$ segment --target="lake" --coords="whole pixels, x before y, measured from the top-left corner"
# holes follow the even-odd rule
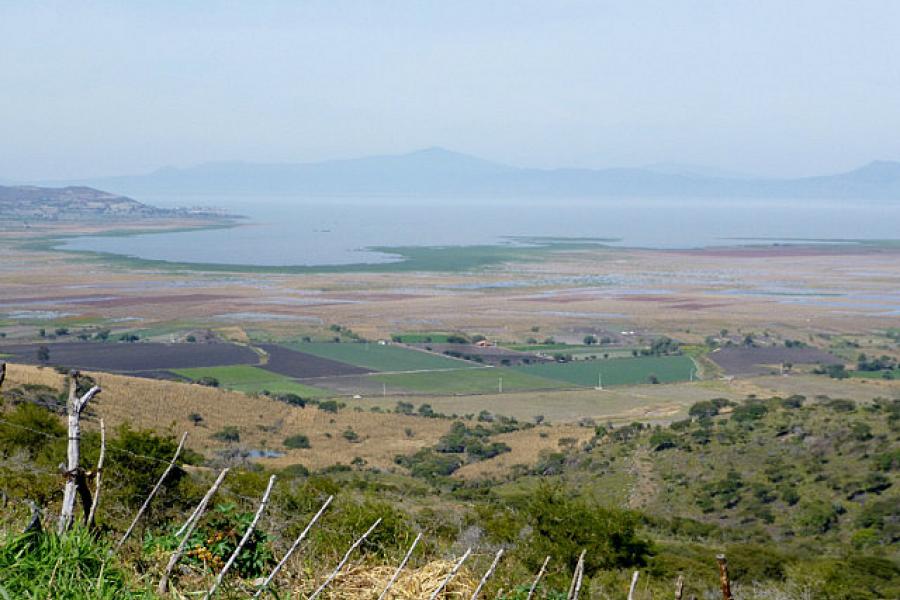
[[[340,198],[144,196],[141,201],[163,207],[213,204],[249,218],[237,228],[134,235],[123,237],[79,237],[63,241],[58,248],[105,252],[146,259],[186,262],[272,266],[306,265],[315,266],[398,261],[398,256],[368,250],[373,247],[513,244],[512,237],[615,238],[614,246],[658,248],[691,248],[738,243],[733,238],[895,239],[900,218],[900,205],[846,202],[661,199],[540,199],[358,198]]]

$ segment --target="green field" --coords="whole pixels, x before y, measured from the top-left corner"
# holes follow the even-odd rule
[[[525,352],[569,352],[592,349],[592,346],[558,343],[550,344],[512,344],[508,345],[504,344],[501,346],[511,350]]]
[[[384,374],[374,376],[375,379],[392,386],[430,394],[478,394],[499,392],[500,378],[502,378],[503,392],[512,391],[558,389],[567,386],[561,382],[506,368],[480,368],[447,371],[412,373]]]
[[[468,365],[463,361],[421,351],[390,345],[383,346],[376,343],[322,343],[314,342],[285,344],[285,346],[294,350],[381,372],[450,369],[457,369],[477,366],[473,364]]]
[[[851,378],[868,379],[900,379],[900,370],[890,370],[868,371],[851,370],[846,372]]]
[[[402,343],[412,344],[427,343],[449,343],[448,341],[451,336],[460,336],[460,334],[456,334],[444,332],[416,332],[412,333],[392,334],[392,338],[397,340]]]
[[[218,380],[220,387],[247,393],[258,393],[265,390],[273,394],[286,393],[293,393],[305,398],[327,397],[334,394],[330,391],[301,384],[287,377],[248,365],[234,365],[229,366],[175,369],[172,372],[195,381],[203,377],[212,377]]]
[[[598,386],[598,375],[602,376],[602,382],[604,386],[622,385],[648,383],[649,376],[653,375],[662,383],[689,380],[691,371],[696,368],[692,360],[686,356],[666,356],[662,357],[646,357],[544,364],[518,367],[513,368],[518,372],[582,386]]]

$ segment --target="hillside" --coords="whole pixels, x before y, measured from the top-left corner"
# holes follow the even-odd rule
[[[145,204],[128,197],[83,186],[53,187],[21,186],[0,186],[0,218],[18,220],[65,220],[162,218],[196,216],[212,216],[218,213],[207,209],[162,209]]]
[[[394,194],[430,196],[460,195],[531,196],[564,197],[696,197],[780,199],[831,199],[900,201],[900,162],[879,161],[848,172],[816,177],[769,179],[748,177],[710,170],[661,168],[657,167],[590,169],[566,168],[553,169],[519,168],[439,148],[430,148],[410,153],[308,163],[258,163],[236,162],[209,163],[187,168],[167,167],[145,175],[110,177],[81,182],[125,193],[259,194],[368,195]]]
[[[51,520],[58,509],[60,481],[56,465],[65,453],[66,437],[60,413],[65,381],[50,369],[13,367],[4,386],[0,414],[0,488],[12,502],[1,511],[0,572],[21,574],[0,582],[14,596],[23,589],[44,598],[54,565],[78,598],[158,597],[152,590],[178,540],[171,532],[184,521],[222,466],[232,468],[173,578],[179,592],[205,589],[234,548],[272,474],[278,477],[270,503],[242,560],[227,579],[219,598],[246,597],[330,494],[335,502],[275,584],[280,592],[309,597],[356,538],[379,518],[381,522],[324,598],[369,598],[385,585],[417,533],[424,535],[394,598],[424,598],[437,588],[467,547],[475,549],[446,598],[470,595],[501,547],[505,552],[482,597],[522,600],[546,555],[552,558],[538,597],[563,598],[583,549],[583,598],[622,598],[635,569],[642,579],[634,600],[668,597],[677,577],[684,577],[686,597],[716,598],[718,583],[715,553],[726,553],[737,599],[875,600],[900,594],[898,510],[900,401],[883,398],[861,403],[825,397],[701,401],[690,409],[691,418],[662,427],[584,423],[566,428],[517,422],[488,412],[457,418],[404,408],[363,414],[358,408],[245,396],[182,384],[94,374],[105,389],[88,409],[83,464],[94,465],[98,455],[97,417],[106,419],[108,436],[99,536],[92,541],[76,530],[61,547],[48,535],[31,542],[13,533],[27,522],[26,499],[37,500]],[[119,536],[170,459],[183,428],[194,441],[132,541],[104,570],[96,559]],[[290,435],[288,460],[256,459],[244,451]],[[462,471],[512,454],[520,459],[489,480]],[[23,543],[40,543],[48,559],[38,563],[20,550]],[[154,385],[159,406],[138,386]],[[73,552],[82,574],[71,573]]]

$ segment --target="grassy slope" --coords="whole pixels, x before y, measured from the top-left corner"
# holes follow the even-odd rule
[[[370,343],[294,343],[283,345],[294,350],[378,371],[403,371],[464,368],[468,366],[465,362],[416,350],[393,346],[386,346]]]
[[[517,371],[527,374],[571,383],[582,386],[596,386],[598,382],[598,374],[602,374],[603,386],[646,383],[650,375],[655,375],[660,382],[671,382],[687,380],[695,366],[688,356],[671,356],[669,357],[647,357],[592,361],[578,361],[566,363],[553,363],[516,367]]]

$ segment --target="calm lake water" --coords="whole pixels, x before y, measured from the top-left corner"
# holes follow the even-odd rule
[[[159,206],[214,205],[248,217],[243,226],[228,229],[115,237],[81,237],[65,241],[60,248],[108,252],[142,258],[174,261],[271,266],[298,265],[332,265],[396,261],[396,257],[366,249],[375,246],[424,246],[506,244],[512,236],[616,238],[615,246],[663,248],[689,248],[737,243],[732,239],[741,237],[841,239],[897,239],[900,205],[801,201],[794,202],[670,199],[523,199],[341,198],[143,196],[137,199]]]

